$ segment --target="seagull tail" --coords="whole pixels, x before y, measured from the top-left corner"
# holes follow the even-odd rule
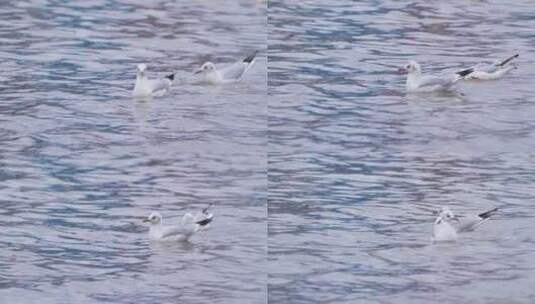
[[[166,76],[165,77],[165,78],[171,80],[169,81],[174,81],[175,75],[174,73]]]
[[[498,211],[498,208],[494,208],[490,210],[479,214],[478,215],[480,218],[485,219],[489,218],[492,214]]]
[[[205,214],[209,214],[208,211],[213,205],[213,203],[209,203],[209,205],[203,209],[202,208],[202,213]]]
[[[470,69],[466,69],[458,72],[456,74],[462,77],[464,77],[472,73],[475,70],[472,68],[468,68]]]
[[[254,51],[254,53],[246,57],[243,61],[245,63],[251,64],[255,58],[258,52],[259,51]]]
[[[205,226],[212,222],[213,218],[213,214],[209,213],[208,210],[212,207],[213,203],[211,203],[201,211],[204,216],[205,214],[205,217],[203,219],[196,221],[196,225],[197,224],[202,227],[203,226]]]
[[[512,56],[497,64],[496,66],[502,67],[504,66],[511,61],[516,58],[519,57],[519,54],[516,54]]]

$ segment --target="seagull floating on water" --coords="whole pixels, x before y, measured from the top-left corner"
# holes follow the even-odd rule
[[[411,61],[404,67],[399,69],[399,72],[406,73],[407,77],[406,86],[407,92],[431,92],[448,90],[457,82],[474,71],[472,68],[460,71],[452,74],[436,75],[422,75],[421,68],[419,64],[415,61]]]
[[[474,67],[474,72],[470,73],[469,75],[465,76],[465,79],[470,80],[493,80],[498,79],[502,77],[506,74],[510,72],[511,70],[516,69],[515,65],[511,63],[513,59],[519,57],[519,53],[512,56],[500,62],[500,61],[490,65],[479,64]]]
[[[198,69],[193,73],[200,74],[202,78],[202,82],[210,84],[220,84],[236,82],[240,81],[245,73],[253,66],[256,57],[257,51],[254,52],[254,53],[239,61],[231,65],[224,67],[220,69],[216,68],[215,64],[211,62],[206,62]]]
[[[150,239],[156,241],[167,241],[184,242],[189,240],[189,238],[202,229],[207,227],[208,224],[212,222],[214,214],[207,212],[211,205],[208,205],[198,216],[194,216],[190,213],[186,213],[178,225],[171,225],[163,226],[163,219],[161,214],[157,212],[153,212],[145,219],[142,221],[150,223],[149,236]]]
[[[498,211],[498,208],[494,208],[488,211],[475,215],[471,215],[460,217],[455,216],[449,207],[442,207],[438,216],[434,223],[432,240],[437,242],[448,241],[456,241],[458,233],[470,231],[474,230],[474,229],[487,221],[494,213]]]
[[[146,64],[139,64],[137,67],[137,74],[135,86],[132,95],[135,97],[140,97],[161,96],[167,92],[170,88],[174,79],[175,75],[174,73],[166,76],[162,79],[149,79],[146,74],[147,66]]]

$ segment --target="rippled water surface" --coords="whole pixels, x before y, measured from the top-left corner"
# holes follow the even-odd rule
[[[264,48],[266,37],[266,3],[261,1],[198,1],[194,4],[182,1],[66,1],[37,0],[33,1],[3,1],[0,10],[0,206],[0,303],[264,303],[266,296],[266,62]],[[175,222],[185,211],[196,211],[212,202],[215,219],[208,231],[193,237],[189,244],[159,245],[148,243],[147,228],[140,220],[156,209]],[[227,64],[257,49],[261,50],[257,63],[240,83],[218,88],[208,88],[188,83],[192,70],[207,59]],[[150,75],[164,75],[177,70],[179,79],[168,96],[145,101],[133,100],[130,96],[135,77],[135,65],[142,62],[148,63]]]
[[[534,235],[535,225],[535,155],[534,148],[535,106],[534,71],[535,21],[532,1],[460,1],[271,1],[269,11],[269,219],[269,300],[273,303],[532,303],[535,299]],[[407,96],[404,91],[404,78],[394,71],[410,59],[418,59],[426,73],[466,67],[485,59],[491,61],[516,53],[520,53],[517,63],[519,68],[503,80],[483,83],[461,83],[456,93]],[[430,240],[434,210],[446,204],[459,213],[481,211],[497,205],[502,211],[490,222],[452,244],[432,244]]]

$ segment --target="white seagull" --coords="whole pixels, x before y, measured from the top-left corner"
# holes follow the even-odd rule
[[[406,87],[407,92],[431,92],[448,90],[456,83],[467,75],[473,72],[473,69],[467,69],[452,74],[436,75],[422,75],[421,68],[419,64],[415,61],[411,61],[404,67],[399,69],[399,72],[405,73],[407,74]]]
[[[224,67],[218,70],[213,62],[206,62],[199,68],[193,73],[200,74],[202,78],[202,82],[210,84],[220,84],[236,82],[240,81],[245,73],[253,66],[257,52],[256,50],[254,53],[239,61],[231,65]]]
[[[487,221],[492,214],[496,212],[499,208],[494,208],[488,211],[475,215],[471,215],[460,218],[454,215],[450,208],[446,207],[442,207],[438,216],[434,223],[432,240],[437,242],[448,241],[456,241],[458,233],[475,230],[474,229]]]
[[[510,72],[511,70],[516,69],[516,66],[511,63],[513,59],[519,57],[519,54],[516,54],[500,62],[495,62],[494,64],[488,65],[483,64],[479,64],[474,67],[474,72],[467,75],[464,79],[471,80],[493,80],[498,79],[502,77],[506,74]]]
[[[213,221],[213,214],[209,213],[208,210],[211,205],[208,205],[198,216],[194,216],[190,213],[186,213],[178,225],[173,225],[163,226],[163,219],[160,213],[156,212],[152,212],[143,222],[150,222],[149,236],[150,240],[157,241],[167,241],[184,242],[189,240],[189,238]]]
[[[140,97],[161,96],[167,92],[170,88],[174,79],[175,74],[171,74],[166,76],[162,79],[149,79],[146,74],[147,64],[139,64],[137,67],[137,75],[135,85],[132,94],[135,97]]]

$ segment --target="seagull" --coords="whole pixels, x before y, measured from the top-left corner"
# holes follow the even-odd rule
[[[475,215],[471,215],[460,218],[453,214],[449,207],[442,207],[438,216],[434,223],[432,240],[437,242],[448,241],[455,241],[457,238],[457,234],[460,233],[474,230],[474,229],[487,221],[494,213],[498,211],[498,208],[494,208],[485,212]]]
[[[175,75],[174,73],[166,76],[162,79],[149,79],[146,75],[147,64],[139,64],[137,67],[137,74],[135,86],[132,93],[133,97],[140,97],[161,96],[169,90],[172,83],[174,79]]]
[[[451,225],[450,221],[454,219],[455,217],[449,208],[444,207],[439,214],[437,218],[434,223],[432,241],[455,241],[457,238],[457,232],[455,228]]]
[[[236,82],[240,81],[245,73],[251,68],[255,61],[257,50],[254,53],[239,61],[229,66],[217,69],[214,63],[210,62],[206,62],[199,68],[195,70],[194,74],[201,74],[202,82],[215,85],[216,84],[220,84]]]
[[[422,75],[420,65],[415,61],[411,61],[404,67],[399,69],[399,72],[408,74],[406,84],[406,88],[407,92],[431,92],[448,90],[456,83],[467,75],[473,72],[472,68],[460,71],[453,74],[435,75],[430,76]]]
[[[213,221],[213,214],[208,212],[208,210],[211,206],[210,204],[208,207],[204,208],[200,214],[194,217],[191,213],[186,213],[178,225],[173,225],[163,226],[163,219],[161,214],[157,212],[152,212],[148,217],[143,220],[143,222],[150,222],[149,239],[155,241],[167,241],[184,242],[189,240],[189,238],[202,229],[207,227],[207,225]]]
[[[519,54],[516,54],[500,62],[495,62],[494,64],[490,65],[479,64],[474,67],[474,72],[467,75],[464,79],[471,80],[493,80],[498,79],[502,77],[506,74],[510,72],[511,70],[516,69],[516,65],[510,64],[513,59],[519,57]]]

